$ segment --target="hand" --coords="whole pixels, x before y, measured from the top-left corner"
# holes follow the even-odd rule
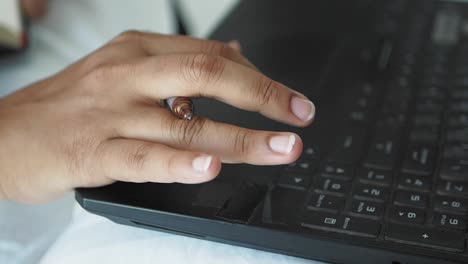
[[[175,96],[210,97],[243,109],[255,111],[275,120],[297,126],[306,126],[311,123],[315,112],[313,104],[303,95],[263,75],[235,49],[223,43],[180,36],[169,36],[131,31],[120,35],[98,50],[53,76],[29,86],[1,100],[0,107],[0,195],[7,199],[29,203],[44,202],[77,187],[90,187],[106,185],[116,181],[139,182],[160,182],[201,183],[212,179],[220,172],[221,162],[260,164],[287,164],[297,159],[302,151],[302,141],[296,134],[283,132],[256,131],[213,121],[197,116],[191,121],[179,119],[164,107],[163,99]]]

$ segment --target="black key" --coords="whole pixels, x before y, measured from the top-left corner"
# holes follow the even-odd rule
[[[310,176],[305,175],[291,172],[284,172],[279,178],[277,184],[283,187],[296,189],[301,190],[305,190],[309,187],[310,181]]]
[[[465,237],[463,232],[447,230],[441,230],[434,228],[429,228],[389,223],[387,226],[385,237],[386,240],[394,241],[394,242],[426,247],[455,252],[463,252],[465,248]]]
[[[411,144],[406,151],[405,158],[404,163],[403,161],[402,171],[408,173],[420,175],[428,175],[432,174],[434,165],[435,155],[435,148],[427,145],[423,145]]]
[[[366,168],[362,168],[358,170],[357,175],[358,179],[363,183],[373,184],[385,186],[389,186],[392,182],[392,172],[388,171],[375,169]]]
[[[327,194],[325,194],[313,193],[311,196],[307,205],[308,210],[323,210],[333,212],[337,212],[343,210],[345,204],[345,200],[343,197],[339,197]]]
[[[468,89],[463,88],[459,88],[451,91],[451,94],[452,98],[461,99],[468,99]]]
[[[366,128],[359,126],[352,126],[354,127],[343,129],[344,132],[340,134],[336,140],[336,144],[333,146],[331,151],[328,157],[330,160],[342,162],[347,163],[354,163],[358,161],[362,155],[363,146],[366,135]]]
[[[455,143],[464,142],[464,143],[468,142],[468,128],[462,128],[458,129],[452,129],[447,131],[445,140],[450,143]]]
[[[396,97],[394,98],[393,99],[391,94],[386,97],[386,101],[383,104],[382,111],[383,115],[387,116],[388,115],[393,116],[397,116],[407,112],[407,110],[409,105],[409,101],[401,98],[399,94],[393,95]]]
[[[468,181],[468,160],[447,160],[447,159],[442,161],[440,172],[440,178],[445,180],[452,181]]]
[[[312,173],[314,173],[317,168],[317,160],[311,159],[304,159],[302,158],[290,164],[289,163],[286,167],[286,171],[292,171],[300,173],[306,175],[312,175]]]
[[[374,238],[378,236],[380,231],[380,224],[375,221],[340,215],[336,215],[324,213],[316,212],[309,212],[303,219],[301,223],[302,227],[314,229],[348,234],[369,237]]]
[[[458,160],[468,160],[468,143],[459,143],[457,144],[448,144],[444,146],[443,151],[443,155],[442,153],[443,158],[447,159]]]
[[[348,115],[350,116],[348,116],[350,120],[350,121],[358,123],[365,123],[369,121],[370,117],[369,118],[369,114],[367,111],[359,109],[355,109],[355,110],[350,111]]]
[[[452,112],[468,112],[468,101],[457,101],[449,104],[449,110]]]
[[[413,125],[418,127],[419,126],[439,126],[441,122],[441,115],[436,114],[432,114],[428,113],[430,114],[416,114],[413,118]]]
[[[402,174],[399,179],[398,188],[403,189],[407,189],[425,192],[426,191],[430,191],[431,189],[431,182],[430,178],[422,176],[411,175],[407,174]]]
[[[381,218],[383,215],[384,210],[384,206],[382,203],[378,203],[367,201],[352,200],[351,209],[350,211],[352,215],[364,216],[372,218]]]
[[[414,143],[424,143],[434,145],[436,145],[438,141],[439,137],[439,128],[435,126],[428,126],[424,127],[419,127],[414,129],[410,132],[409,137],[410,141]]]
[[[397,148],[397,140],[398,136],[394,133],[378,132],[380,133],[371,140],[365,163],[367,167],[390,170],[393,169],[395,163]]]
[[[447,123],[449,127],[454,128],[460,128],[467,127],[468,125],[468,113],[461,113],[459,114],[452,114],[446,119],[448,119]],[[467,93],[468,95],[468,90]]]
[[[232,196],[228,200],[224,206],[223,209],[218,212],[217,216],[221,218],[237,222],[245,223],[249,219],[257,205],[263,200],[265,192],[258,186],[254,184],[248,183],[243,183],[237,188],[233,192]]]
[[[457,196],[468,197],[468,183],[466,182],[445,181],[440,181],[437,187],[437,189],[438,193],[442,194],[453,195]]]
[[[444,214],[440,213],[435,213],[433,219],[433,224],[437,226],[441,226],[445,227],[458,229],[465,230],[466,228],[466,221],[464,217],[457,215]]]
[[[381,127],[391,127],[399,129],[400,128],[404,125],[406,120],[406,116],[404,114],[400,113],[393,113],[395,114],[389,113],[391,114],[385,114],[379,117],[377,121],[376,122],[376,126]]]
[[[351,183],[347,181],[340,179],[327,178],[321,177],[317,177],[314,185],[315,189],[316,190],[320,192],[326,192],[333,193],[339,195],[345,195],[349,190]]]
[[[365,199],[376,200],[374,201],[382,202],[386,200],[388,195],[388,189],[384,187],[370,185],[364,184],[355,184],[354,190],[353,191],[353,195],[358,198]]]
[[[413,208],[397,206],[393,206],[390,211],[390,215],[389,216],[392,221],[410,224],[423,224],[425,220],[425,212],[422,210],[417,209]]]
[[[425,99],[423,100],[418,100],[416,103],[416,111],[419,113],[441,113],[443,110],[443,104],[442,102],[438,100],[429,99]]]
[[[430,99],[437,99],[435,100],[442,98],[446,96],[446,90],[439,86],[434,85],[430,85],[430,86],[421,87],[417,92],[417,95],[415,95],[419,98]]]
[[[439,211],[443,211],[457,213],[463,213],[461,214],[468,212],[468,203],[466,200],[454,197],[440,196],[436,196],[434,199],[434,209]]]
[[[302,157],[309,160],[314,160],[318,158],[320,154],[316,146],[310,145],[305,145],[303,149]]]
[[[353,178],[354,174],[353,168],[350,166],[342,163],[329,161],[330,162],[325,162],[322,166],[319,172],[320,176],[325,177],[330,177],[334,178],[350,180]]]
[[[399,205],[415,207],[424,208],[426,207],[428,200],[428,199],[427,195],[415,192],[399,191],[395,193],[394,202],[395,204]]]

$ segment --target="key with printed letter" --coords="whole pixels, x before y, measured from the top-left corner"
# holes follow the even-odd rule
[[[377,237],[380,231],[380,225],[378,222],[371,220],[345,216],[318,212],[310,212],[306,214],[301,223],[301,226],[305,228],[328,231],[355,235],[369,237],[373,238]]]

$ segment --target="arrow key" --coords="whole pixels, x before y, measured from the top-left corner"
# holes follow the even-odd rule
[[[286,172],[279,177],[277,184],[283,187],[301,190],[306,190],[309,186],[310,182],[310,178],[306,175],[293,173],[289,172]]]

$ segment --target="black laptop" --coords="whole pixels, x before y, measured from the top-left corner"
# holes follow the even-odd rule
[[[386,263],[390,264],[437,263],[468,263],[467,234],[468,198],[468,4],[422,0],[248,0],[240,3],[211,37],[223,41],[238,39],[242,44],[244,53],[266,74],[304,93],[315,102],[318,110],[315,122],[307,128],[295,128],[274,122],[256,114],[242,111],[213,100],[201,99],[195,101],[197,114],[219,121],[255,129],[298,132],[304,142],[304,152],[297,162],[283,166],[261,166],[225,164],[219,176],[211,182],[198,185],[116,183],[107,187],[77,190],[76,198],[85,209],[122,224],[157,230],[333,263]]]

